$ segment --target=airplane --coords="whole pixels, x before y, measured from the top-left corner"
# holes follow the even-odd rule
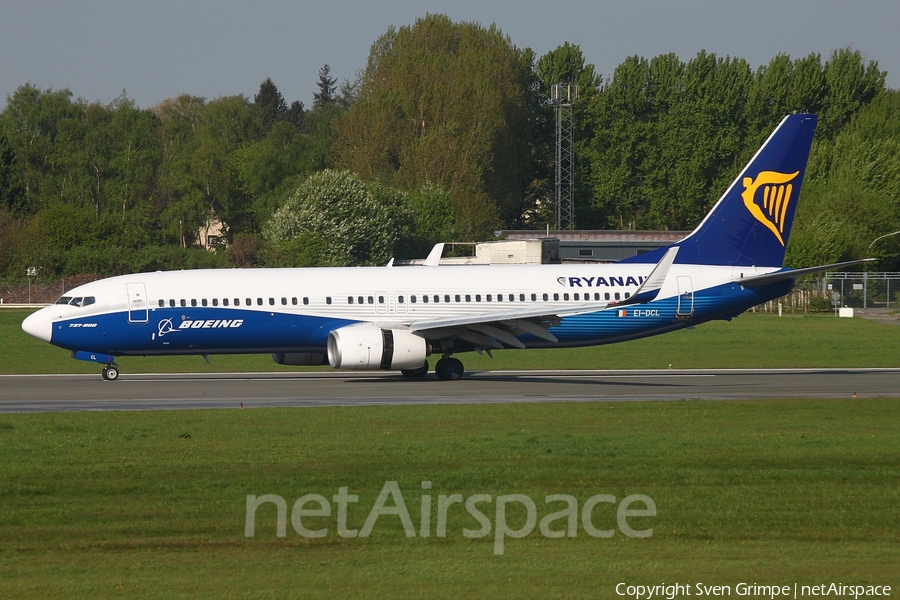
[[[527,265],[439,265],[440,243],[422,266],[367,267],[191,270],[123,275],[81,285],[25,319],[21,327],[30,335],[72,352],[73,358],[101,363],[104,380],[119,378],[118,356],[197,355],[267,353],[281,365],[329,364],[335,369],[399,371],[409,378],[423,378],[429,371],[428,357],[439,355],[433,370],[440,380],[456,380],[464,376],[464,364],[454,355],[470,351],[485,352],[506,348],[574,347],[616,343],[669,332],[713,320],[730,320],[753,306],[788,294],[797,277],[863,262],[855,261],[794,270],[783,268],[783,261],[816,124],[816,114],[793,114],[785,117],[702,221],[687,237],[672,245],[608,264],[586,263]]]

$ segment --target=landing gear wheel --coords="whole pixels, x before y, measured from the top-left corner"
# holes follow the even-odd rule
[[[426,359],[423,366],[415,369],[409,369],[401,370],[401,372],[406,378],[413,379],[422,378],[426,376],[429,369],[429,365]]]
[[[102,376],[104,380],[110,381],[114,381],[118,378],[119,374],[118,366],[111,365],[104,368],[102,372]]]
[[[435,372],[440,379],[445,380],[457,380],[462,378],[464,373],[464,367],[461,361],[452,357],[446,357],[439,360],[435,367]]]

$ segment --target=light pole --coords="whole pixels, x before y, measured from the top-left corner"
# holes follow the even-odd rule
[[[26,270],[26,274],[28,278],[28,303],[31,304],[31,278],[36,276],[37,269],[34,267],[28,267]]]
[[[876,242],[887,237],[889,237],[895,235],[900,234],[900,231],[894,231],[896,232],[889,233],[878,237],[870,243],[870,244],[867,249],[871,249],[871,248],[875,243]]]

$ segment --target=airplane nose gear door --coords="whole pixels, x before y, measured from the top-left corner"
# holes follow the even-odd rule
[[[148,305],[144,283],[127,283],[126,286],[127,291],[129,308],[128,317],[129,323],[148,323]]]
[[[692,282],[691,277],[687,276],[677,276],[678,294],[676,313],[676,318],[687,319],[693,317],[694,307],[694,300]]]

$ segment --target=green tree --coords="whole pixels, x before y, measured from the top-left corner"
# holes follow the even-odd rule
[[[282,95],[270,78],[267,78],[261,83],[259,91],[254,97],[254,105],[259,113],[261,119],[263,132],[268,132],[276,122],[286,119],[289,111],[288,107]]]
[[[0,130],[0,210],[5,210],[15,213],[21,212],[25,204],[24,191],[19,184],[16,166],[16,158],[13,150],[1,128]]]
[[[846,126],[832,139],[818,139],[813,145],[801,202],[798,206],[794,230],[818,232],[817,224],[824,216],[840,226],[840,259],[876,257],[881,259],[877,265],[878,270],[892,271],[900,268],[900,236],[890,237],[871,245],[880,236],[900,230],[900,161],[900,93],[891,91],[879,95],[875,100],[860,109]],[[792,232],[788,258],[795,260],[797,266],[810,266],[801,260],[801,248],[793,249],[795,233]]]
[[[840,130],[861,107],[869,103],[884,91],[887,72],[879,70],[877,62],[866,60],[859,51],[847,48],[834,51],[824,67],[825,84],[827,89],[818,133],[821,137],[833,138]]]
[[[24,201],[20,204],[26,212],[33,213],[65,197],[69,190],[72,161],[59,150],[64,147],[76,147],[84,104],[72,101],[72,93],[67,89],[55,91],[51,89],[42,90],[30,84],[19,87],[7,101],[0,126],[15,156],[15,177],[21,186],[24,194]]]
[[[328,105],[336,101],[335,93],[337,89],[335,85],[338,80],[330,76],[330,66],[326,63],[319,71],[317,84],[318,92],[314,93],[314,99],[313,106],[316,108]]]
[[[403,240],[410,238],[413,225],[413,215],[407,195],[377,183],[366,184],[358,176],[347,171],[326,170],[313,175],[300,185],[282,208],[274,214],[267,227],[267,237],[288,252],[297,250],[297,239],[307,243],[316,239],[328,242],[320,248],[319,259],[323,265],[340,266],[367,264],[384,264],[393,256]]]
[[[392,28],[373,45],[360,85],[358,99],[338,122],[334,153],[337,164],[362,175],[411,192],[432,181],[449,192],[465,236],[482,238],[500,224],[516,222],[522,212],[522,201],[530,181],[533,155],[532,121],[536,98],[531,53],[517,49],[494,25],[487,29],[473,23],[456,24],[444,15],[428,15],[409,27]]]

